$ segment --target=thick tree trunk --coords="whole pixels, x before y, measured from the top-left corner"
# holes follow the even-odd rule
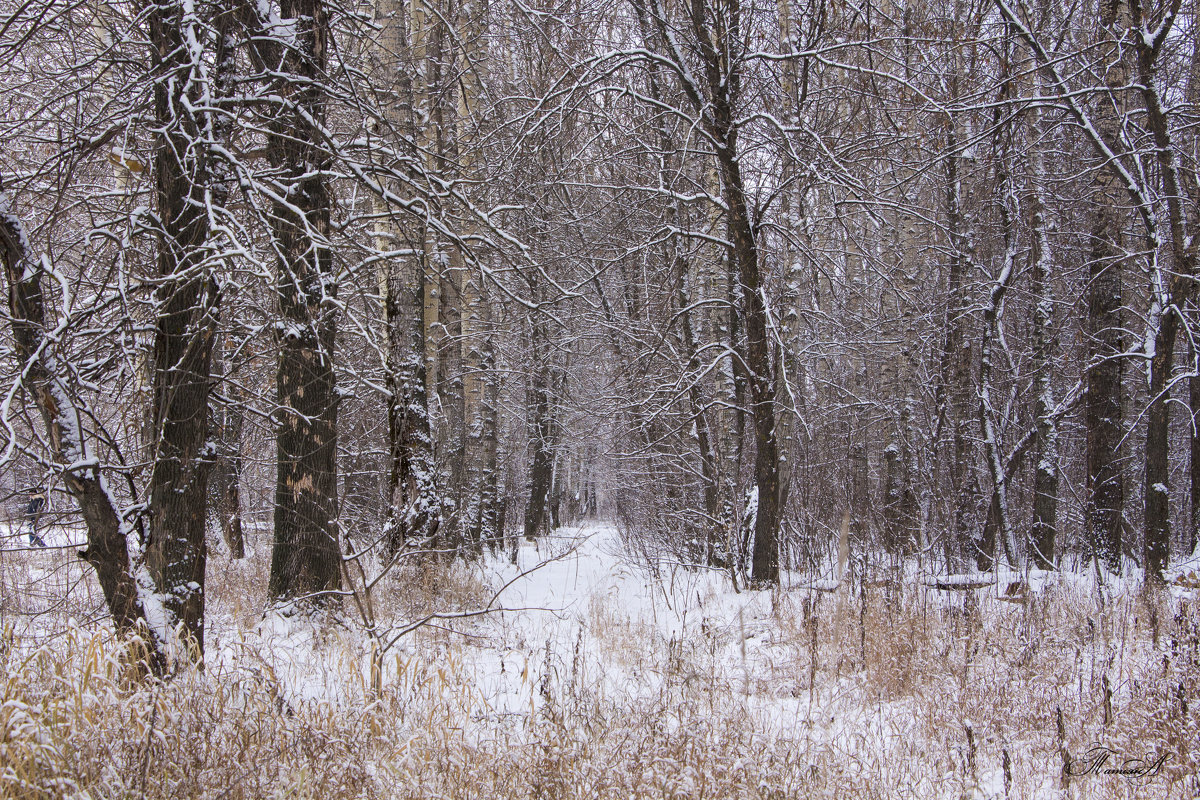
[[[1124,368],[1124,338],[1121,322],[1123,295],[1122,267],[1124,214],[1120,210],[1123,192],[1116,176],[1102,164],[1097,168],[1095,182],[1096,194],[1087,298],[1087,388],[1085,413],[1087,474],[1085,504],[1085,532],[1092,552],[1109,571],[1120,573],[1125,492],[1120,446],[1124,433],[1121,387]],[[1097,121],[1100,135],[1111,141],[1119,141],[1121,121],[1113,108],[1123,108],[1128,71],[1117,43],[1129,27],[1128,4],[1120,1],[1101,4],[1101,19],[1109,67],[1105,79],[1111,95],[1100,100]]]
[[[205,264],[209,234],[206,200],[211,164],[202,142],[208,132],[204,120],[193,112],[207,86],[203,65],[186,61],[191,51],[186,42],[201,36],[197,20],[186,17],[182,5],[169,0],[151,6],[150,27],[156,76],[154,102],[159,133],[156,140],[155,172],[159,233],[157,311],[154,345],[152,419],[154,462],[149,485],[150,531],[147,563],[158,589],[189,645],[203,655],[208,478],[212,460],[206,449],[209,415],[208,401],[217,297],[216,283]]]
[[[745,322],[746,344],[745,359],[749,372],[749,386],[756,447],[754,473],[757,496],[751,578],[757,584],[778,584],[779,552],[778,539],[780,524],[777,442],[775,437],[774,382],[768,347],[766,313],[760,281],[757,247],[751,225],[738,162],[730,156],[723,162],[723,176],[727,202],[729,206],[735,259],[742,298],[741,312]],[[727,146],[722,152],[729,154],[736,149],[736,138],[731,130]]]
[[[1163,571],[1168,566],[1170,533],[1168,482],[1169,478],[1169,388],[1167,384],[1174,360],[1173,355],[1177,330],[1178,316],[1172,313],[1162,317],[1155,339],[1155,352],[1151,360],[1150,403],[1147,413],[1147,436],[1145,458],[1145,517],[1144,568],[1148,580],[1162,581]]]
[[[1147,433],[1144,490],[1145,511],[1144,568],[1148,583],[1162,583],[1170,555],[1169,452],[1170,388],[1179,323],[1189,298],[1195,295],[1196,255],[1194,237],[1194,202],[1197,194],[1195,179],[1188,177],[1175,150],[1170,125],[1160,92],[1156,49],[1144,39],[1137,43],[1140,87],[1155,144],[1169,226],[1172,268],[1169,272],[1156,262],[1151,287],[1152,297],[1151,324],[1154,328],[1153,351],[1150,355],[1150,406],[1147,413]]]
[[[278,344],[276,434],[277,474],[275,495],[274,542],[268,591],[275,599],[318,597],[341,586],[341,555],[337,523],[337,397],[333,370],[337,307],[337,290],[329,241],[331,196],[326,176],[331,158],[321,144],[326,104],[323,85],[330,34],[328,12],[323,0],[282,0],[280,18],[296,21],[295,37],[286,45],[274,38],[276,25],[260,17],[254,44],[261,64],[280,75],[271,88],[280,98],[268,123],[267,152],[281,188],[271,214],[272,235],[279,258],[276,285],[280,314],[276,330]]]
[[[1096,209],[1087,300],[1088,364],[1085,412],[1087,476],[1085,526],[1092,551],[1109,571],[1120,572],[1123,509],[1125,494],[1120,448],[1123,431],[1123,412],[1121,403],[1124,339],[1121,327],[1122,283],[1118,258],[1121,217],[1114,207],[1103,204]]]

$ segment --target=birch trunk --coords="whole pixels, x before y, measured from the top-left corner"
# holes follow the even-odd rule
[[[419,219],[398,216],[387,200],[377,199],[376,210],[383,218],[376,229],[378,248],[389,255],[380,261],[378,277],[386,340],[384,369],[386,374],[388,430],[387,509],[383,535],[385,558],[391,560],[406,546],[427,546],[440,528],[440,511],[429,414],[427,332],[424,315],[426,288],[424,269],[426,246],[425,224]],[[415,26],[414,37],[420,42],[424,36],[423,10],[414,2],[408,10],[401,0],[378,0],[375,14],[380,30],[375,56],[377,74],[392,89],[383,110],[387,138],[399,149],[397,142],[415,142],[420,117],[416,94],[423,91],[418,70],[410,65],[416,58],[415,48],[409,48],[409,26]],[[407,166],[397,151],[384,169],[404,170]],[[419,151],[411,156],[423,167],[424,158]],[[385,181],[385,186],[394,191],[396,181]]]

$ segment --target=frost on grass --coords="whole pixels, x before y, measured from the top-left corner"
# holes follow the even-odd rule
[[[1188,591],[1149,605],[1140,593],[1119,586],[1100,603],[1095,588],[1082,579],[1040,575],[1023,603],[1004,602],[1002,588],[940,591],[918,580],[839,585],[835,591],[732,592],[720,574],[630,562],[615,530],[593,527],[522,546],[515,566],[504,557],[473,566],[402,568],[377,593],[382,613],[397,621],[477,606],[497,587],[536,566],[502,595],[503,613],[422,628],[401,640],[382,662],[381,693],[372,692],[370,641],[344,612],[313,618],[262,613],[265,554],[221,570],[211,581],[207,668],[156,686],[133,685],[121,655],[99,625],[67,625],[65,612],[86,620],[88,598],[6,612],[0,664],[6,682],[0,705],[0,797],[620,798],[961,797],[989,798],[1195,796],[1200,743],[1194,700],[1200,677],[1200,618]],[[1081,774],[1096,744],[1112,751],[1110,768],[1130,759],[1162,759],[1154,775],[1064,774],[1064,757]],[[4,554],[0,578],[8,594],[51,553]]]

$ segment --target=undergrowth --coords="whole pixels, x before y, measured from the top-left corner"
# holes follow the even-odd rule
[[[924,587],[887,584],[823,593],[802,591],[733,595],[709,584],[689,599],[691,616],[673,628],[629,612],[618,596],[593,597],[570,636],[538,640],[509,628],[516,612],[412,632],[385,660],[381,682],[370,680],[371,648],[348,609],[318,619],[262,617],[261,565],[248,563],[213,576],[207,664],[160,684],[137,683],[106,625],[85,613],[95,597],[60,598],[39,609],[13,599],[0,619],[0,795],[7,798],[781,798],[802,797],[1191,798],[1200,793],[1200,616],[1193,601],[1125,594],[1104,597],[1064,580],[1017,604],[984,592],[941,593]],[[477,572],[462,567],[409,569],[377,593],[383,615],[407,619],[441,608],[470,608],[490,593]],[[0,566],[6,590],[20,585],[11,557]],[[1154,766],[1146,776],[1111,772],[1141,766],[1140,758]]]

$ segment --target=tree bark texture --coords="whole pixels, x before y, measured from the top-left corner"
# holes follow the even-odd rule
[[[270,114],[267,139],[268,158],[282,188],[271,212],[271,227],[278,256],[276,290],[279,305],[276,431],[277,470],[274,519],[274,542],[268,591],[276,599],[315,597],[340,587],[341,556],[337,524],[337,399],[334,370],[337,311],[337,285],[329,242],[331,198],[327,175],[331,159],[322,142],[326,111],[324,84],[330,34],[328,12],[323,0],[281,0],[280,17],[296,21],[296,36],[285,46],[272,36],[270,21],[260,18],[256,45],[263,68],[279,74],[272,89],[281,98]]]
[[[186,15],[182,5],[170,0],[151,5],[150,23],[155,81],[154,102],[156,121],[155,179],[158,219],[158,285],[152,380],[152,421],[154,462],[149,485],[150,531],[147,562],[158,590],[187,643],[203,655],[208,482],[212,459],[207,450],[210,376],[218,291],[208,262],[209,218],[206,198],[212,162],[204,143],[211,131],[204,117],[195,112],[207,87],[202,64],[194,63],[187,39],[200,35],[198,21]]]

